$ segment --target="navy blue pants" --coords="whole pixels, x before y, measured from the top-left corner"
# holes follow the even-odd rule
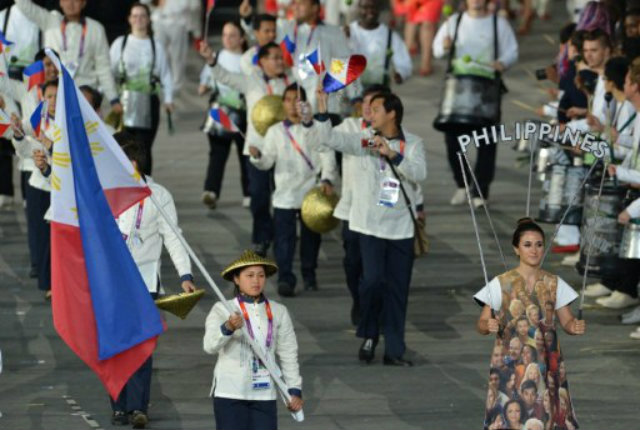
[[[277,430],[277,406],[275,400],[269,401],[252,401],[213,397],[213,407],[217,430]]]
[[[129,379],[115,402],[110,398],[112,409],[114,411],[119,411],[127,413],[137,410],[147,413],[150,397],[152,370],[152,357],[150,356],[134,374]]]
[[[392,358],[401,358],[405,351],[404,333],[409,289],[414,259],[413,248],[413,238],[397,240],[387,240],[364,234],[359,234],[363,268],[363,275],[360,290],[360,298],[361,320],[357,330],[357,337],[378,339],[380,331],[379,322],[382,321],[382,329],[385,339],[385,356]]]
[[[250,209],[252,214],[253,220],[252,242],[255,244],[269,243],[273,241],[274,229],[270,210],[272,186],[271,188],[272,169],[268,171],[262,171],[249,162],[247,162],[247,170],[249,182],[249,193],[251,198]]]
[[[342,237],[343,241],[343,248],[345,252],[343,260],[343,266],[346,278],[346,282],[353,301],[354,306],[358,307],[360,302],[359,295],[359,291],[362,275],[362,258],[360,250],[359,233],[350,230],[348,221],[343,221]]]
[[[38,278],[38,289],[45,291],[50,290],[51,286],[50,235],[50,224],[43,218],[50,205],[50,193],[36,188],[27,184],[26,189],[27,205],[26,212],[29,248],[32,255],[32,264],[37,268]]]
[[[300,251],[301,269],[303,280],[307,283],[315,283],[317,262],[321,241],[321,235],[308,229],[300,217],[300,211],[296,209],[284,209],[274,208],[274,226],[275,230],[274,251],[274,255],[278,266],[279,282],[285,282],[292,286],[296,286],[296,277],[293,272],[293,262],[297,240],[296,233],[296,224],[298,218],[300,221]]]

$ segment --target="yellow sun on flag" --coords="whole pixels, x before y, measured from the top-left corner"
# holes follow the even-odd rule
[[[94,122],[88,121],[85,124],[85,128],[88,135],[90,135],[94,133],[98,130],[99,125],[98,122],[92,121]]]
[[[52,188],[56,191],[60,191],[61,190],[62,182],[60,178],[54,173],[51,176],[51,184]]]
[[[136,182],[139,183],[141,180],[141,176],[139,172],[135,169],[131,175]]]
[[[96,156],[100,153],[104,151],[104,147],[99,144],[101,143],[97,142],[90,142],[91,151],[93,156],[95,157]]]
[[[71,160],[71,159],[68,153],[64,152],[55,152],[55,150],[52,156],[52,160],[54,165],[64,168],[68,168],[70,166]]]
[[[343,61],[338,59],[334,59],[331,64],[330,71],[331,69],[331,74],[335,75],[339,74],[343,71],[344,67],[344,63]]]

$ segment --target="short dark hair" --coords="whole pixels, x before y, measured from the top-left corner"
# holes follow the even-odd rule
[[[365,97],[372,94],[386,94],[391,92],[390,88],[388,86],[381,84],[373,84],[365,89],[363,93],[363,97]]]
[[[490,370],[489,375],[497,374],[499,377],[501,374],[501,373],[499,369],[494,367],[491,367]]]
[[[58,87],[59,85],[59,79],[55,79],[44,83],[42,87],[42,92],[44,93],[48,87],[52,87],[53,86]]]
[[[539,233],[542,237],[544,242],[545,238],[545,234],[541,227],[530,218],[522,218],[518,220],[516,229],[513,234],[512,240],[512,244],[515,248],[519,246],[520,240],[523,234],[530,231]]]
[[[599,41],[603,47],[611,49],[613,48],[612,41],[610,37],[604,30],[600,29],[594,29],[586,34],[583,41]]]
[[[36,53],[34,57],[34,61],[41,61],[47,56],[44,48],[42,49],[41,49]],[[59,55],[56,50],[50,49],[52,53],[53,52],[59,59]]]
[[[613,57],[608,60],[605,65],[604,75],[606,79],[612,82],[617,89],[623,91],[626,75],[629,69],[630,61],[625,57],[619,56],[617,57]]]
[[[263,22],[272,22],[276,25],[276,18],[275,16],[270,14],[263,13],[255,16],[253,20],[253,28],[254,30],[258,30],[260,29]]]
[[[574,22],[566,25],[560,30],[559,36],[560,42],[561,43],[563,44],[568,42],[569,41],[577,26]]]
[[[274,42],[270,42],[266,44],[259,48],[258,53],[258,60],[262,59],[268,56],[271,49],[280,49],[280,46]]]
[[[523,392],[524,390],[533,388],[536,392],[537,394],[537,388],[538,390],[537,384],[532,380],[528,379],[528,380],[523,381],[521,387],[520,386],[520,391]]]
[[[134,135],[126,131],[122,131],[114,134],[113,137],[119,145],[125,154],[131,161],[135,161],[137,164],[139,169],[139,173],[143,175],[141,170],[146,158],[143,148],[141,144]]]
[[[78,88],[82,91],[85,92],[85,91],[91,95],[91,104],[94,110],[97,110],[102,105],[103,97],[103,96],[99,91],[92,87],[88,85],[83,85]]]
[[[304,88],[300,86],[300,88],[297,83],[292,83],[287,86],[283,92],[282,97],[283,101],[284,100],[285,94],[289,92],[293,91],[297,92],[299,88],[301,101],[306,101],[307,99],[306,92]]]
[[[378,99],[381,99],[385,110],[387,113],[393,111],[396,115],[396,126],[399,128],[402,124],[404,107],[401,100],[398,96],[392,93],[381,93],[374,96],[371,101],[372,102]]]

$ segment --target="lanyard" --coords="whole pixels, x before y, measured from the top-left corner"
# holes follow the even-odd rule
[[[284,130],[288,137],[294,148],[302,157],[311,171],[315,170],[314,169],[314,165],[309,158],[304,152],[300,146],[291,133],[288,125],[284,123],[283,124]]]
[[[84,48],[87,31],[87,24],[85,19],[83,17],[82,21],[82,31],[80,43],[79,50],[78,60],[82,58],[84,54]],[[63,42],[63,51],[67,52],[67,39],[66,34],[67,20],[63,19],[61,23],[61,30]]]
[[[270,83],[269,82],[270,79],[265,75],[263,73],[263,77],[266,87],[268,96],[269,95],[273,95],[273,89]],[[285,74],[282,79],[284,79],[285,83],[285,87],[289,85],[289,80],[287,75]]]
[[[405,146],[405,142],[404,140],[400,140],[399,145],[399,151],[400,155],[404,156]],[[380,158],[380,170],[383,171],[386,169],[386,164],[384,159],[381,155]]]
[[[265,297],[265,305],[268,321],[268,330],[266,342],[266,349],[270,348],[273,338],[273,316],[270,305],[269,301]],[[246,323],[247,329],[252,339],[256,339],[255,338],[253,330],[250,320],[249,316],[242,298],[238,295],[237,300],[241,309],[244,319]]]
[[[311,30],[308,37],[306,44],[304,53],[306,53],[307,52],[312,39],[316,28],[317,28],[317,24],[315,24],[311,26]],[[294,29],[294,44],[297,48],[298,27],[297,23]]]
[[[622,133],[633,121],[636,117],[637,113],[635,111],[632,116],[625,122],[621,129],[618,130],[618,133]]]
[[[140,229],[141,223],[144,207],[144,200],[141,200],[139,206],[136,217],[135,229],[138,230]]]

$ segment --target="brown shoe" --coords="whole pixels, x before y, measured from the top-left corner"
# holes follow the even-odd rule
[[[47,290],[45,294],[45,299],[46,301],[50,301],[52,296],[52,294],[51,290]]]
[[[130,424],[131,422],[133,428],[136,429],[144,429],[149,420],[148,419],[147,415],[143,412],[138,410],[133,410],[135,411],[131,412],[130,419]]]

